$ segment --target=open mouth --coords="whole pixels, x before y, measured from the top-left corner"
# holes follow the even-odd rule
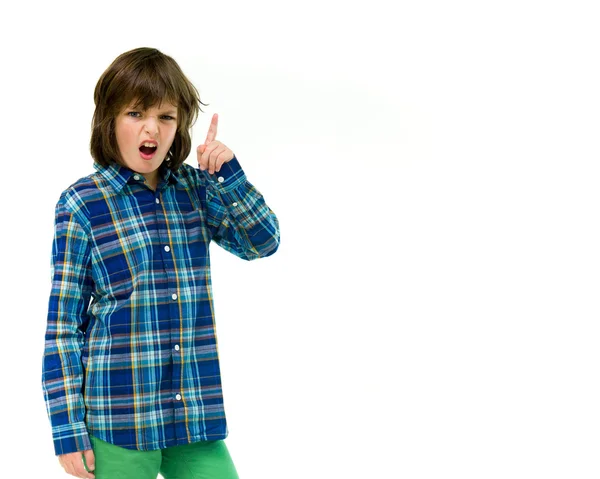
[[[157,148],[155,147],[151,147],[141,146],[139,149],[141,156],[145,159],[149,159],[153,157],[157,150]]]

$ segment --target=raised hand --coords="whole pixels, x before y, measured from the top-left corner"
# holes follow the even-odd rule
[[[217,133],[218,119],[218,115],[216,112],[213,116],[204,144],[197,147],[198,164],[201,170],[207,170],[211,175],[216,171],[218,172],[223,164],[231,160],[234,156],[233,151],[219,141],[215,140]]]

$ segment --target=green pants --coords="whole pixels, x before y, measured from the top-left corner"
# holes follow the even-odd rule
[[[154,451],[143,451],[126,449],[109,443],[89,434],[95,461],[95,468],[92,472],[96,479],[157,479],[159,473],[166,479],[240,479],[227,449],[224,440],[210,441],[201,441],[196,443],[176,446]],[[87,464],[83,455],[86,471]]]

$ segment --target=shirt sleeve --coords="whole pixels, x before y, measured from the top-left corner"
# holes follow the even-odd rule
[[[92,449],[84,419],[85,409],[82,390],[84,369],[81,360],[81,351],[84,341],[84,332],[89,320],[87,310],[93,286],[91,275],[90,248],[88,236],[66,205],[66,199],[63,194],[55,207],[55,227],[51,258],[51,292],[49,300],[42,369],[42,385],[46,407],[51,426],[56,455]]]
[[[207,220],[212,239],[221,247],[239,257],[248,261],[272,255],[278,249],[280,241],[280,232],[278,218],[265,201],[261,193],[249,182],[235,155],[230,161],[223,164],[218,172],[211,174],[206,170],[197,169],[204,177],[206,189]]]

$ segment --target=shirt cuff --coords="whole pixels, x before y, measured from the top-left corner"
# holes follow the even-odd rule
[[[223,164],[218,172],[216,170],[212,175],[206,170],[199,170],[204,176],[208,184],[215,188],[220,193],[228,193],[246,182],[246,176],[235,154],[234,157],[229,161]]]
[[[74,423],[70,423],[53,427],[53,438],[55,453],[56,456],[64,454],[92,449],[92,447],[86,425],[84,422],[78,422]]]

